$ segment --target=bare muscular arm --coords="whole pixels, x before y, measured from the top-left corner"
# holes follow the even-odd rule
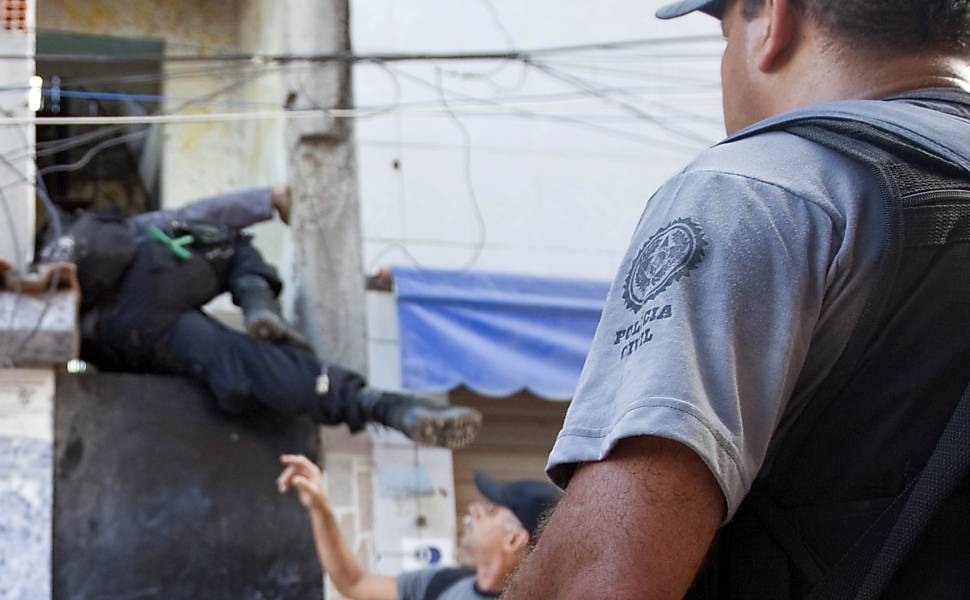
[[[508,600],[555,598],[563,600],[601,598],[622,599],[680,599],[686,593],[704,558],[725,512],[724,496],[710,470],[692,450],[676,442],[654,437],[639,437],[621,441],[605,461],[581,465],[571,480],[566,494],[548,523],[535,550],[523,563],[503,597]]]

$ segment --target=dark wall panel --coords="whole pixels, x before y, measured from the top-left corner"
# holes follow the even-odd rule
[[[319,434],[309,420],[284,419],[268,413],[232,418],[218,413],[206,391],[184,379],[141,375],[102,374],[81,376],[62,375],[57,382],[55,440],[54,597],[58,599],[143,598],[190,599],[321,599],[320,573],[306,515],[294,498],[278,496],[274,481],[279,472],[278,455],[285,452],[316,454]]]

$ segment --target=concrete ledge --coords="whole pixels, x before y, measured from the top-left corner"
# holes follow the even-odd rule
[[[74,290],[62,290],[52,294],[49,300],[43,295],[29,295],[0,291],[0,348],[4,348],[3,355],[20,349],[12,358],[18,366],[49,366],[63,364],[78,356],[79,340],[77,330],[78,296]]]
[[[80,343],[78,321],[80,295],[75,266],[69,263],[58,263],[46,265],[37,273],[26,275],[18,273],[0,259],[0,367],[9,362],[18,367],[46,367],[60,365],[78,357]],[[56,283],[59,288],[48,293],[49,288]]]

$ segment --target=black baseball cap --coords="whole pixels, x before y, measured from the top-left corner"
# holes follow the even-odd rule
[[[478,470],[475,474],[475,483],[478,490],[485,498],[512,511],[520,522],[529,533],[531,539],[535,539],[540,520],[545,514],[555,506],[562,494],[560,490],[551,483],[534,480],[524,480],[505,483],[499,482]]]
[[[682,0],[661,7],[656,13],[656,17],[660,19],[671,19],[683,16],[695,11],[700,11],[719,19],[721,19],[728,3],[728,0]]]

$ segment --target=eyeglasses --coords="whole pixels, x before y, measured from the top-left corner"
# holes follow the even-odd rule
[[[469,504],[469,512],[462,517],[462,526],[466,531],[472,528],[476,518],[489,517],[495,514],[502,507],[494,503],[486,501],[477,501]],[[502,524],[507,530],[514,531],[524,527],[514,515],[510,513],[503,520]]]

